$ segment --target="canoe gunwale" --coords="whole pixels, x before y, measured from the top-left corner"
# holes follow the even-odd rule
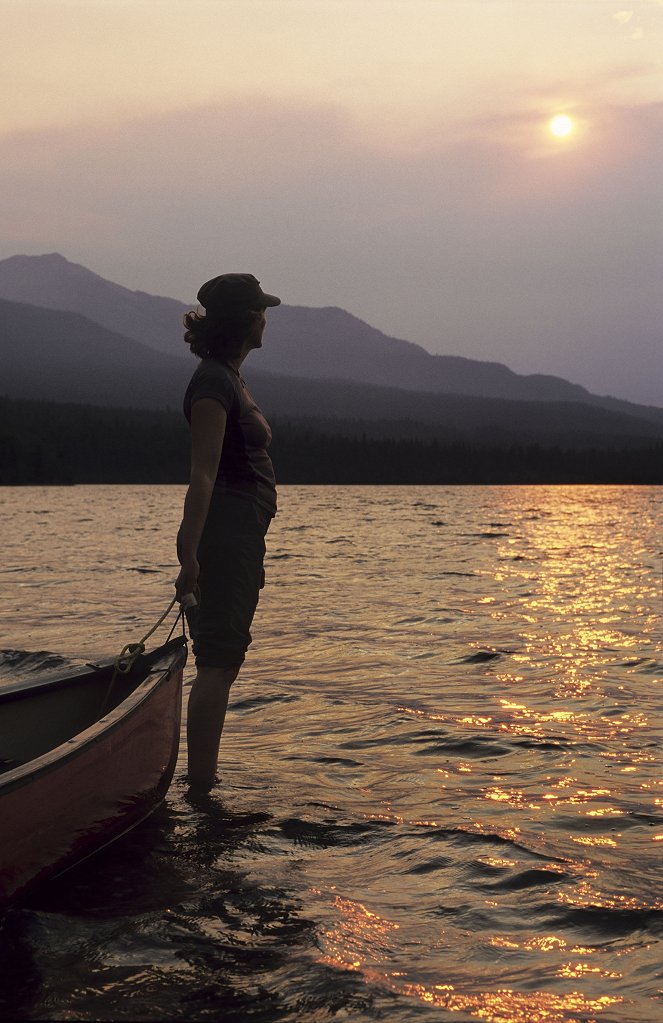
[[[183,669],[187,659],[187,645],[185,637],[177,637],[143,657],[144,676],[131,693],[114,708],[80,732],[39,756],[3,773],[0,777],[0,797],[31,782],[41,776],[78,756],[85,747],[93,746],[104,740],[142,709],[144,704],[167,682],[174,672]],[[25,696],[35,695],[35,689],[54,688],[70,679],[80,685],[86,676],[93,677],[98,671],[82,671],[51,679],[41,686],[30,683],[24,687]],[[113,663],[101,668],[105,673],[113,670]],[[8,698],[17,698],[21,695],[15,688]]]
[[[0,711],[3,703],[40,695],[51,690],[80,685],[84,679],[92,680],[95,676],[107,674],[114,669],[115,659],[97,664],[90,663],[59,674],[50,673],[47,678],[40,677],[0,684]],[[183,647],[186,643],[186,637],[178,636],[146,654],[140,655],[143,665],[155,663],[168,652]]]

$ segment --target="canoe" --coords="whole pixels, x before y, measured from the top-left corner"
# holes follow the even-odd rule
[[[187,654],[185,637],[178,637],[137,658],[128,674],[117,675],[109,692],[114,664],[86,667],[71,673],[12,683],[0,687],[0,904],[5,904],[99,850],[143,820],[163,801],[175,768],[179,745],[183,669]]]

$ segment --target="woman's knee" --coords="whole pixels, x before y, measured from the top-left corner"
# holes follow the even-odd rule
[[[211,695],[227,692],[238,676],[241,665],[229,666],[231,667],[216,667],[201,665],[197,665],[197,674],[191,689]]]

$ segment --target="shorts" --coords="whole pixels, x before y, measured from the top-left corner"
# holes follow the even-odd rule
[[[214,492],[198,550],[200,573],[198,583],[200,592],[198,605],[185,611],[193,644],[192,648],[197,667],[237,668],[244,662],[247,650],[252,641],[250,628],[258,602],[260,589],[264,583],[265,536],[271,522],[272,515],[252,500]]]

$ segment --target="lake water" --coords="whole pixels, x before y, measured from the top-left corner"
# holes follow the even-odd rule
[[[660,487],[295,487],[281,488],[279,513],[268,536],[267,582],[253,629],[254,645],[233,694],[220,759],[221,783],[206,801],[189,801],[182,757],[165,807],[132,834],[48,886],[6,917],[0,935],[4,966],[0,1005],[2,1018],[80,1020],[365,1021],[487,1021],[491,1023],[659,1023],[663,1018],[663,830],[661,590],[663,504]],[[2,646],[4,681],[55,663],[100,658],[141,637],[169,602],[176,570],[173,545],[184,492],[179,487],[79,487],[0,490],[4,540]]]

